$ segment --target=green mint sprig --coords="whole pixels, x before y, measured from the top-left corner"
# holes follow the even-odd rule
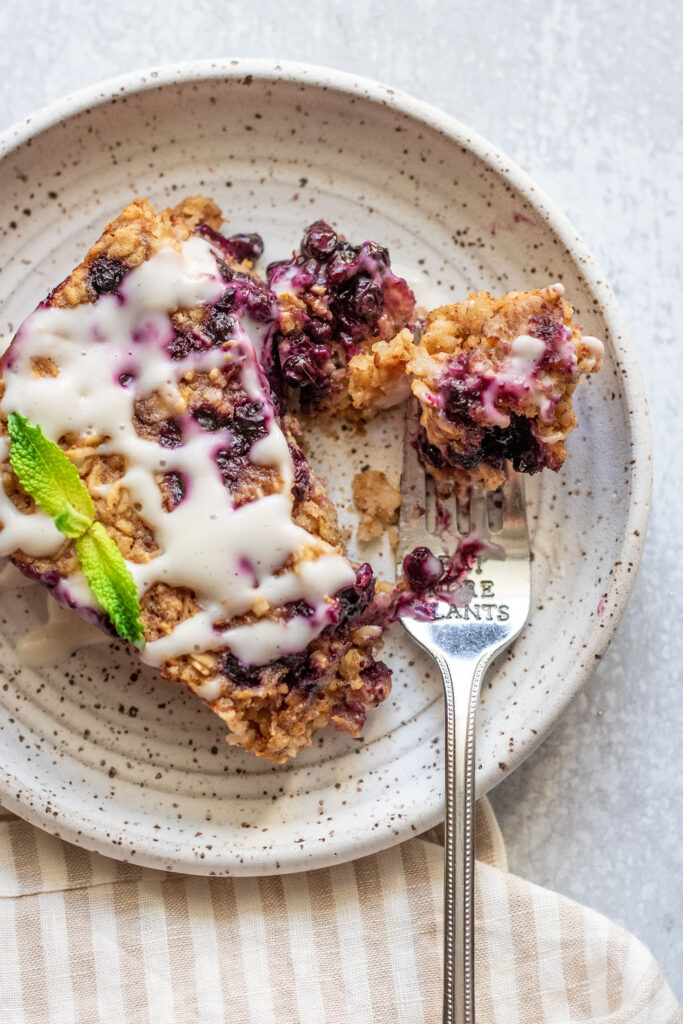
[[[108,535],[103,525],[96,521],[93,501],[75,466],[59,446],[44,435],[39,425],[31,425],[27,418],[13,411],[7,418],[10,438],[10,461],[20,483],[41,509],[53,519],[58,529],[68,537],[76,541],[76,549],[82,570],[95,597],[110,619],[118,635],[140,649],[144,647],[144,636],[140,619],[140,605],[134,580],[116,544]]]

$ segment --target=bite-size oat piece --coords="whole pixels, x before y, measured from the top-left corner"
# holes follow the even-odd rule
[[[352,484],[352,490],[355,506],[361,512],[357,534],[360,541],[369,541],[379,537],[396,523],[401,499],[399,488],[391,483],[383,471],[368,469],[355,475]]]
[[[112,626],[81,571],[74,543],[21,487],[9,459],[7,417],[15,413],[40,426],[47,440],[58,444],[74,464],[94,503],[95,517],[122,554],[139,596],[145,645],[140,657],[168,678],[186,684],[228,725],[228,741],[278,763],[309,745],[314,730],[329,723],[358,737],[368,708],[384,699],[390,691],[390,672],[372,653],[382,631],[374,609],[375,581],[369,564],[354,568],[343,555],[335,510],[295,440],[296,424],[276,410],[260,359],[280,321],[276,297],[252,270],[263,244],[257,235],[220,236],[221,212],[213,201],[194,196],[172,209],[157,211],[144,200],[135,200],[109,225],[82,262],[23,323],[1,363],[0,402],[1,445],[0,549],[26,574],[46,585],[57,599],[111,632]]]
[[[477,483],[492,491],[504,480],[503,464],[509,459],[517,471],[532,474],[546,467],[557,471],[566,459],[565,440],[577,423],[571,398],[582,374],[595,373],[600,367],[604,348],[598,339],[583,335],[580,327],[572,321],[573,307],[563,299],[564,287],[558,284],[532,291],[512,292],[497,298],[486,292],[473,293],[464,301],[436,309],[428,314],[425,329],[407,369],[412,375],[412,389],[421,406],[421,429],[416,441],[428,471],[442,483],[464,487]]]

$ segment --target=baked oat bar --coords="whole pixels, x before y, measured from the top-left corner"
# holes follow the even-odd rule
[[[20,412],[68,455],[93,499],[96,517],[121,552],[138,590],[145,644],[140,656],[168,678],[185,684],[227,723],[229,742],[278,763],[309,745],[313,731],[328,724],[358,737],[368,708],[387,698],[391,672],[372,655],[382,631],[374,604],[375,580],[369,565],[353,567],[343,554],[335,510],[296,442],[297,422],[277,409],[261,361],[281,323],[278,300],[252,268],[263,247],[258,235],[220,235],[221,212],[213,201],[197,196],[161,212],[138,198],[110,223],[83,261],[22,324],[2,362],[0,392],[1,447],[0,548],[23,572],[46,585],[58,600],[111,631],[111,625],[82,574],[74,547],[20,485],[8,457],[7,416]]]

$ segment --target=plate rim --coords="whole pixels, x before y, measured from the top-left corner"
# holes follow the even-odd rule
[[[277,83],[298,83],[361,98],[387,107],[423,123],[461,145],[499,177],[515,187],[560,240],[590,292],[598,299],[600,311],[613,339],[617,366],[626,369],[622,383],[625,407],[629,411],[633,464],[631,477],[632,493],[620,549],[621,558],[607,591],[613,615],[603,629],[594,629],[587,639],[586,653],[596,666],[613,637],[630,598],[641,561],[649,521],[652,484],[652,442],[644,381],[630,337],[616,298],[585,242],[559,207],[518,164],[476,130],[425,101],[373,79],[321,65],[261,58],[228,57],[171,63],[140,69],[93,83],[38,109],[0,134],[0,160],[5,161],[18,148],[49,129],[84,112],[109,104],[115,96],[145,93],[191,82],[251,77]],[[217,870],[217,864],[186,855],[177,841],[159,842],[154,850],[138,850],[132,862],[145,866],[196,874],[251,875],[300,871],[342,863],[403,841],[437,824],[444,817],[440,809],[426,809],[417,819],[413,818],[394,834],[368,834],[360,848],[348,838],[342,848],[310,860],[294,846],[288,856],[279,855],[279,866],[248,862]],[[55,800],[46,810],[37,791],[26,792],[7,766],[0,763],[0,798],[5,806],[39,828],[68,841],[110,857],[125,852],[100,833],[106,831],[93,819],[86,833],[84,819],[54,818]],[[485,791],[492,788],[517,767],[547,738],[568,706],[594,673],[577,665],[573,684],[557,697],[538,735],[521,750],[505,772],[487,782]]]

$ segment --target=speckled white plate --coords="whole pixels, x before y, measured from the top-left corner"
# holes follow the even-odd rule
[[[477,744],[479,792],[490,789],[537,746],[601,658],[629,596],[644,542],[650,489],[649,429],[641,379],[614,298],[588,252],[565,218],[506,157],[460,123],[390,88],[325,69],[258,61],[230,60],[168,67],[107,82],[59,102],[5,133],[0,143],[1,331],[11,333],[44,294],[70,270],[103,226],[135,194],[166,204],[199,190],[218,199],[233,229],[257,229],[265,236],[267,260],[286,253],[309,221],[324,216],[354,239],[374,238],[389,246],[396,264],[412,275],[419,299],[463,297],[468,290],[526,288],[562,280],[586,330],[606,340],[604,370],[576,394],[580,426],[569,442],[569,462],[558,476],[546,472],[529,485],[533,533],[533,607],[529,624],[513,648],[489,673],[482,697]],[[220,722],[188,695],[139,665],[117,645],[86,648],[63,663],[37,672],[16,665],[15,640],[45,617],[45,596],[34,586],[1,594],[0,799],[17,813],[65,839],[120,858],[186,872],[248,874],[293,871],[350,859],[394,843],[435,824],[442,817],[442,722],[440,684],[425,659],[398,631],[391,643],[396,679],[391,699],[370,717],[363,743],[330,733],[320,734],[313,748],[284,768],[271,767],[225,745]],[[353,458],[382,464],[396,458],[395,430],[388,454],[377,435],[370,455],[341,432],[324,459],[336,494],[343,483],[338,452],[356,447]]]

